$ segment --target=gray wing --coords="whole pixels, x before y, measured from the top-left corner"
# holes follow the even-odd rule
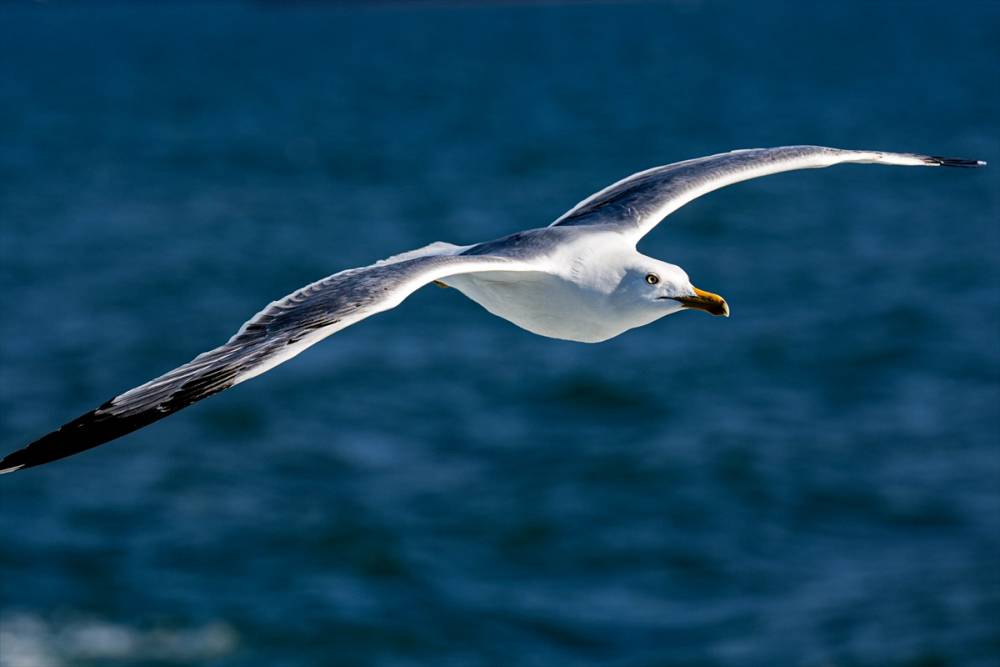
[[[0,463],[0,473],[41,465],[100,445],[155,422],[196,402],[260,374],[293,357],[320,340],[367,317],[395,307],[419,287],[438,279],[458,274],[482,271],[542,271],[544,267],[493,256],[427,256],[399,261],[390,260],[366,267],[343,271],[311,284],[271,304],[243,325],[228,342],[159,377],[115,397],[98,407],[4,458]]]
[[[914,154],[837,149],[817,146],[789,146],[773,148],[738,150],[652,168],[632,175],[588,197],[556,220],[551,226],[608,225],[618,226],[637,240],[647,233],[669,214],[698,197],[731,184],[767,175],[793,170],[824,167],[842,163],[871,163],[907,166],[937,166],[976,167],[986,165],[981,161],[937,157]]]

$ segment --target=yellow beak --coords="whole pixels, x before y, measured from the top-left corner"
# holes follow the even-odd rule
[[[696,288],[694,288],[695,296],[673,297],[673,299],[681,303],[684,307],[701,310],[717,316],[729,317],[730,311],[727,302],[719,295]]]

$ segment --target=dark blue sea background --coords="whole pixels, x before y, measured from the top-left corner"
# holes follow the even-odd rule
[[[491,316],[453,290],[421,289],[399,308],[337,334],[284,366],[126,438],[67,460],[0,478],[0,663],[6,667],[197,665],[237,666],[992,667],[1000,658],[1000,3],[846,2],[829,3],[259,4],[62,3],[0,5],[0,373],[0,441],[5,453],[224,340],[264,304],[322,276],[438,240],[467,244],[546,224],[593,191],[648,166],[738,148],[804,143],[953,155],[993,161],[981,171],[850,166],[780,175],[731,187],[694,202],[648,236],[639,249],[685,267],[698,286],[727,296],[731,319],[686,312],[595,346],[539,338]]]

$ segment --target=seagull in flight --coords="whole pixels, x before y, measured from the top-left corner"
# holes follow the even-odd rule
[[[432,283],[455,289],[493,314],[540,336],[589,343],[598,343],[682,310],[692,309],[726,317],[731,311],[722,296],[695,287],[682,267],[639,254],[636,243],[668,215],[698,197],[731,184],[776,173],[848,163],[867,163],[907,166],[981,167],[986,162],[911,154],[808,146],[738,150],[679,162],[638,172],[589,196],[546,227],[521,231],[490,242],[462,246],[438,242],[361,267],[344,270],[308,285],[272,303],[246,322],[227,342],[162,375],[121,394],[0,460],[0,474],[37,466],[87,450],[140,429],[205,398],[264,373],[325,338],[372,315],[395,308],[420,287]]]

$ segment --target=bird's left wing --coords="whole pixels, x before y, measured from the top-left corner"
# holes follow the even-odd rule
[[[792,170],[826,167],[843,163],[870,163],[906,166],[978,167],[985,165],[983,161],[936,157],[916,154],[840,149],[817,146],[787,146],[774,148],[740,150],[693,159],[653,168],[634,174],[588,197],[557,219],[551,226],[609,225],[616,227],[637,241],[671,213],[698,197],[723,187],[746,180]]]
[[[399,261],[395,258],[366,267],[342,271],[311,284],[269,305],[250,320],[226,343],[159,377],[115,397],[98,407],[0,460],[0,473],[41,465],[97,446],[146,426],[198,401],[260,374],[295,356],[320,340],[367,317],[393,308],[421,286],[445,277],[474,272],[504,272],[545,271],[541,265],[492,256],[433,255]]]

